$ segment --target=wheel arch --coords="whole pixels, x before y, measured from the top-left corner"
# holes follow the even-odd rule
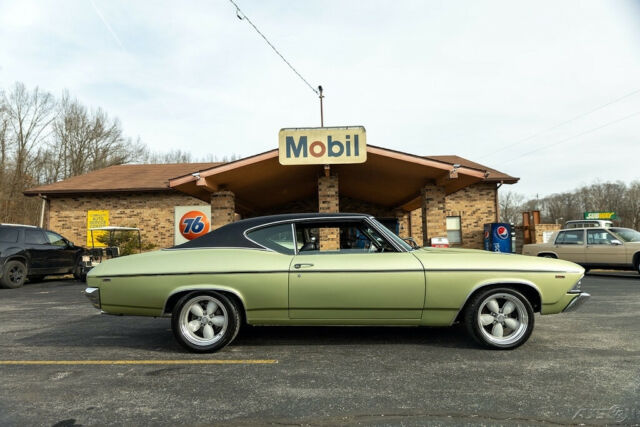
[[[29,260],[26,255],[22,254],[17,254],[15,255],[10,255],[5,259],[4,264],[5,264],[11,261],[19,261],[23,263],[27,269],[27,274],[30,266],[30,264]]]
[[[165,302],[162,313],[163,317],[170,317],[176,304],[183,296],[193,292],[209,292],[211,291],[219,293],[234,301],[239,306],[242,323],[246,323],[246,305],[244,299],[240,293],[234,289],[220,286],[201,285],[203,286],[192,286],[176,289],[170,293]]]
[[[511,280],[503,282],[498,281],[481,284],[472,289],[472,290],[467,296],[464,302],[460,308],[453,322],[454,323],[461,321],[465,311],[472,298],[480,292],[490,289],[499,288],[511,288],[523,294],[531,304],[535,313],[540,313],[542,306],[542,296],[538,287],[531,282],[525,281],[518,281]]]
[[[632,262],[634,269],[639,270],[640,266],[640,251],[638,251],[633,255],[632,260]]]

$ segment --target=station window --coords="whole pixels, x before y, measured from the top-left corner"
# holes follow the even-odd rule
[[[450,244],[460,244],[462,239],[461,238],[461,216],[447,216],[446,221],[447,238],[448,238]]]

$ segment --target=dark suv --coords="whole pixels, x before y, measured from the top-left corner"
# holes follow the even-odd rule
[[[84,249],[75,245],[57,233],[32,226],[22,225],[0,224],[0,287],[13,288],[21,287],[27,279],[34,281],[42,280],[46,275],[73,273],[77,279],[81,276],[81,266]]]

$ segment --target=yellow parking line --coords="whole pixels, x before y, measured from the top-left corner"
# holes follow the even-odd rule
[[[279,360],[271,359],[202,359],[196,360],[186,359],[184,360],[6,360],[0,361],[0,365],[212,365],[237,364],[241,365],[266,364],[276,364]]]

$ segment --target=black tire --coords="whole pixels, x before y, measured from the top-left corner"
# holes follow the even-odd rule
[[[181,345],[192,352],[214,352],[231,343],[238,333],[241,325],[240,309],[234,301],[217,292],[195,291],[183,296],[174,307],[172,314],[172,328],[174,336]],[[216,305],[212,313],[208,313],[210,301]],[[194,324],[199,328],[193,331],[189,328],[189,323]],[[194,313],[199,305],[200,316]],[[207,336],[207,329],[209,335],[213,332],[213,336]]]
[[[558,259],[557,258],[557,257],[551,254],[543,254],[545,255],[541,255],[541,257],[546,258]]]
[[[82,260],[82,257],[78,257],[74,266],[73,271],[73,276],[75,280],[81,281],[85,281],[86,279],[86,274],[83,274],[84,268]]]
[[[22,287],[27,277],[27,269],[26,265],[22,262],[17,260],[9,260],[5,265],[2,272],[2,276],[0,278],[0,286],[7,288],[13,288],[11,289]]]
[[[502,287],[481,291],[472,297],[465,310],[464,320],[468,332],[479,344],[492,349],[508,350],[516,348],[523,344],[529,339],[534,327],[534,312],[531,304],[525,296],[512,288]],[[495,307],[491,300],[495,300],[499,308],[497,312],[490,309],[491,304]],[[511,309],[507,314],[502,312]],[[506,330],[507,334],[500,337]],[[508,309],[506,303],[511,303]],[[484,324],[488,320],[492,322]],[[491,328],[490,332],[487,328]]]
[[[33,276],[28,276],[28,279],[30,283],[36,283],[41,282],[43,281],[45,276],[43,275],[31,275]]]

